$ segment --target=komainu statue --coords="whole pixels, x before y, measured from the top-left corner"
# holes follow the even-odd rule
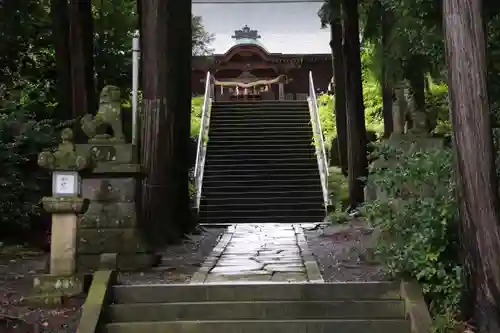
[[[92,140],[102,140],[125,141],[122,125],[121,112],[121,104],[120,91],[118,87],[110,85],[104,87],[100,95],[99,109],[95,117],[90,114],[85,115],[81,120],[83,132]],[[112,130],[113,136],[108,133],[108,129]]]

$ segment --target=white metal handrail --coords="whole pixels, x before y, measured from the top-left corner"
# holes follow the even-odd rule
[[[323,136],[316,95],[313,78],[312,71],[309,71],[309,95],[308,100],[311,119],[311,123],[313,128],[314,137],[314,141],[316,152],[322,187],[325,209],[326,209],[329,203],[328,182],[328,177],[329,173],[328,168],[328,164]]]
[[[202,115],[200,125],[200,129],[197,146],[197,151],[195,168],[194,172],[196,193],[196,198],[195,205],[197,209],[199,209],[201,194],[205,161],[208,140],[208,136],[210,119],[210,115],[212,100],[211,77],[210,72],[207,72],[206,80],[205,85],[205,92],[202,109]]]

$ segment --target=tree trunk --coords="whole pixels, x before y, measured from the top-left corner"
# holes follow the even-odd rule
[[[93,28],[92,5],[91,0],[70,0],[69,8],[70,18],[70,42],[72,89],[72,109],[74,118],[78,118],[88,113],[95,113],[97,106],[94,79],[93,42]],[[85,138],[81,130],[79,122],[75,124],[75,131],[77,142]]]
[[[172,205],[174,209],[173,220],[179,223],[179,229],[183,232],[188,232],[195,224],[191,212],[191,204],[189,192],[189,177],[191,142],[190,134],[191,120],[191,69],[192,47],[192,6],[191,1],[170,0],[168,27],[169,45],[173,45],[168,49],[167,62],[169,77],[167,84],[168,88],[167,110],[171,110],[171,116],[174,134],[174,163],[172,163],[172,176],[170,185]]]
[[[359,31],[358,0],[343,0],[342,6],[344,21],[344,50],[346,86],[347,114],[347,127],[348,171],[349,195],[350,209],[354,209],[364,201],[364,184],[367,173],[366,127],[365,125],[362,86]]]
[[[330,46],[332,51],[333,59],[334,78],[335,114],[337,133],[337,146],[340,165],[343,175],[348,176],[347,143],[346,107],[345,65],[342,49],[342,33],[341,10],[341,5],[339,1],[330,1],[331,10],[334,16],[331,20],[330,24],[331,32],[331,37]],[[335,150],[335,147],[330,148]]]
[[[388,60],[390,34],[392,29],[393,21],[393,17],[392,13],[388,8],[383,8],[381,16],[381,31],[382,29],[381,37],[382,57],[381,61],[382,67],[381,81],[382,93],[382,109],[384,125],[384,138],[389,138],[393,131],[393,110],[392,110],[394,99],[394,91],[392,75],[389,71]]]
[[[190,72],[191,37],[185,38],[191,28],[191,13],[190,2],[178,2],[173,0],[142,1],[141,14],[142,61],[143,110],[144,114],[143,124],[145,128],[141,147],[142,161],[148,173],[142,192],[142,209],[147,227],[147,235],[154,244],[161,245],[178,239],[185,230],[184,226],[191,223],[188,187],[188,172],[187,168],[190,118]]]
[[[69,33],[68,0],[52,0],[51,3],[52,32],[54,43],[56,59],[57,76],[56,80],[57,106],[57,118],[62,121],[72,119],[72,93],[70,56]]]
[[[168,75],[166,62],[168,49],[167,39],[168,0],[141,1],[141,61],[143,65],[142,72],[143,104],[142,109],[144,116],[142,120],[143,132],[141,150],[141,162],[147,171],[147,176],[143,184],[141,201],[144,227],[146,227],[146,235],[151,242],[157,246],[163,245],[170,235],[173,240],[179,236],[178,230],[171,226],[172,221],[169,216],[171,208],[168,196],[167,164],[172,163],[174,154],[173,139],[173,131],[170,131],[167,121],[167,81]]]
[[[459,195],[459,206],[463,252],[468,275],[468,282],[475,325],[481,333],[500,332],[500,267],[498,263],[498,253],[500,253],[500,217],[492,133],[489,114],[486,79],[485,39],[482,15],[482,0],[444,0],[444,20],[449,79],[449,92],[454,143],[456,156],[456,177]]]

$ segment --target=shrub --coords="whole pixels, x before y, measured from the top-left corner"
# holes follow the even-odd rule
[[[384,195],[372,202],[366,203],[362,208],[363,213],[380,232],[376,253],[392,276],[414,277],[420,283],[433,315],[454,313],[458,310],[463,286],[462,268],[457,257],[457,206],[455,194],[455,185],[452,178],[452,155],[450,150],[433,150],[425,152],[418,151],[405,154],[402,150],[381,146],[377,152],[380,159],[387,160],[391,166],[387,168],[378,167],[371,170],[370,178]]]
[[[328,188],[330,193],[330,197],[333,204],[336,212],[343,211],[348,207],[349,202],[348,185],[348,181],[346,177],[341,172],[340,168],[334,167],[330,167],[329,170]]]
[[[40,222],[37,218],[40,212],[37,208],[37,204],[43,195],[50,191],[50,181],[49,174],[37,166],[37,156],[39,152],[54,145],[58,139],[56,135],[54,121],[37,119],[46,118],[40,115],[50,111],[46,106],[44,91],[36,87],[29,87],[22,90],[15,99],[5,95],[4,101],[0,106],[0,226],[3,237],[14,236],[19,236],[21,232],[31,227],[39,230],[40,225],[32,225]]]
[[[203,96],[200,96],[192,98],[191,111],[191,137],[198,138],[199,134],[202,114],[203,101],[204,97]]]

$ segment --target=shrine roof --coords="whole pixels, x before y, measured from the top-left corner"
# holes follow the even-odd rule
[[[259,41],[255,39],[249,38],[244,38],[237,40],[237,41],[233,47],[231,47],[231,49],[237,47],[237,46],[248,45],[255,45],[261,48],[265,51],[268,52],[267,48]]]

